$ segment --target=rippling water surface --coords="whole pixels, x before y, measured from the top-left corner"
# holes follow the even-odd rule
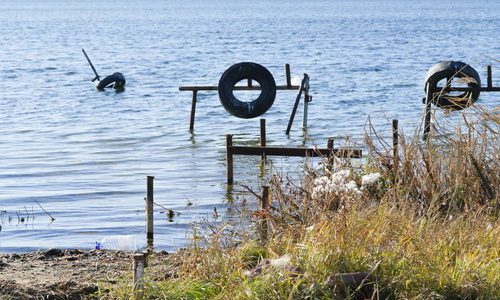
[[[215,206],[223,215],[228,202],[245,192],[242,187],[228,188],[226,184],[225,134],[234,134],[235,143],[258,145],[259,119],[238,119],[228,114],[219,103],[216,92],[199,92],[194,132],[189,131],[191,93],[178,91],[180,85],[216,85],[222,73],[233,64],[245,61],[257,62],[270,70],[278,84],[285,84],[285,63],[291,64],[292,77],[310,76],[313,101],[309,107],[309,137],[319,145],[325,145],[328,137],[359,136],[369,115],[380,136],[390,137],[390,119],[398,119],[404,133],[410,133],[420,121],[422,111],[423,83],[427,70],[440,61],[459,60],[472,64],[486,83],[486,64],[493,65],[493,84],[498,87],[500,50],[497,31],[500,26],[500,2],[496,1],[281,1],[142,1],[122,0],[119,5],[100,1],[65,1],[3,0],[0,4],[0,182],[0,252],[23,252],[53,247],[91,249],[96,241],[110,235],[131,234],[145,236],[144,203],[147,176],[155,176],[155,202],[181,213],[170,222],[159,206],[155,212],[155,248],[169,250],[184,246],[189,223],[211,215]],[[301,105],[289,137],[284,134],[297,91],[278,91],[274,106],[260,118],[267,119],[267,144],[275,146],[306,146],[310,143],[301,130]],[[235,162],[235,180],[258,189],[267,177],[261,174],[258,157],[236,157]],[[82,53],[86,49],[100,76],[122,71],[127,80],[126,91],[119,93],[109,90],[97,92],[90,81],[95,76]],[[274,163],[291,172],[300,167],[301,159],[273,158]],[[498,95],[483,93],[478,103],[492,107],[498,104]],[[53,222],[35,201],[55,218]]]

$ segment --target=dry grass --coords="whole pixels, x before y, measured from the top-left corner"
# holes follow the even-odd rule
[[[379,299],[500,299],[500,224],[498,220],[498,187],[500,183],[500,116],[494,111],[486,111],[474,106],[478,118],[473,122],[464,117],[460,125],[451,131],[440,128],[437,135],[424,142],[418,133],[409,138],[399,136],[399,154],[394,158],[391,144],[379,139],[371,126],[367,126],[367,134],[364,140],[368,154],[362,164],[354,166],[338,159],[333,165],[322,164],[318,169],[307,168],[300,179],[291,180],[276,175],[270,180],[271,208],[264,214],[268,220],[268,240],[260,244],[258,231],[259,215],[241,206],[243,226],[233,225],[214,226],[207,222],[193,238],[191,245],[182,255],[181,262],[174,276],[162,282],[149,282],[145,298],[186,299],[210,298],[219,299],[340,299],[340,293],[321,284],[329,274],[353,272],[371,272],[376,280]],[[302,268],[305,274],[296,279],[279,276],[270,272],[255,278],[247,278],[245,272],[263,258],[275,258],[289,257],[289,263]]]

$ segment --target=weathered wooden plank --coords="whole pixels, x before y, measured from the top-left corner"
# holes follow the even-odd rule
[[[362,151],[360,150],[345,149],[311,148],[300,148],[278,147],[262,147],[240,146],[228,146],[227,149],[231,155],[252,155],[281,156],[304,157],[316,157],[323,156],[327,157],[332,154],[338,157],[358,158],[362,158]]]
[[[179,89],[181,91],[217,91],[218,87],[216,86],[180,86]],[[261,86],[250,86],[252,87],[244,86],[235,86],[233,90],[261,90]],[[300,86],[293,85],[289,86],[276,86],[277,91],[278,90],[297,90],[301,87]]]

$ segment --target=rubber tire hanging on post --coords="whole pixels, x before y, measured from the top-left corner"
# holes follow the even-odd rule
[[[103,90],[107,87],[112,84],[114,89],[124,89],[125,84],[126,82],[125,78],[123,74],[118,72],[116,72],[106,77],[98,82],[95,87],[99,90]]]
[[[273,105],[276,94],[276,83],[271,73],[264,67],[256,63],[248,62],[242,62],[232,66],[225,71],[221,77],[218,86],[218,92],[220,101],[223,107],[231,114],[240,118],[252,118],[257,117],[263,114]],[[261,87],[261,92],[258,98],[249,102],[245,102],[240,100],[235,97],[233,91],[236,84],[243,79],[251,79],[257,81]]]
[[[447,85],[451,85],[452,78],[459,78],[464,80],[469,88],[479,88],[481,84],[480,78],[475,69],[465,63],[457,61],[446,61],[435,65],[428,72],[425,79],[425,86],[426,92],[428,87],[433,90],[437,87],[438,82],[443,79],[447,80]],[[480,91],[469,91],[465,92],[460,95],[452,95],[444,93],[441,91],[433,94],[431,102],[438,107],[448,109],[460,110],[468,107],[477,101]]]

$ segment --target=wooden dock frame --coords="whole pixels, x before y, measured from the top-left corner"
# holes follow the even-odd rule
[[[308,91],[309,87],[308,80],[309,77],[305,74],[303,75],[307,76],[307,86],[304,86],[304,82],[299,86],[291,84],[290,65],[286,63],[285,67],[286,75],[286,85],[276,86],[276,90],[299,90],[299,94],[297,98],[298,99],[303,90],[304,92],[304,105],[303,124],[303,128],[307,127],[307,105],[311,100],[311,96],[309,96]],[[197,95],[198,91],[217,91],[219,87],[215,86],[180,86],[178,91],[192,91],[191,115],[190,118],[190,126],[189,130],[192,131],[194,130],[194,125],[196,106],[197,99]],[[261,90],[260,86],[252,86],[252,81],[248,79],[248,86],[235,86],[233,90]],[[291,118],[287,131],[288,133],[296,110],[297,102],[294,107],[294,111]]]
[[[334,149],[333,139],[328,139],[327,148],[307,148],[301,147],[297,148],[285,147],[270,147],[266,146],[265,129],[265,119],[261,119],[261,146],[254,147],[252,146],[233,146],[232,139],[233,135],[226,135],[226,155],[227,177],[228,186],[233,184],[233,155],[258,155],[264,158],[269,155],[274,156],[303,157],[327,157],[329,162],[333,161],[333,157],[346,158],[362,158],[362,150],[346,149]]]

